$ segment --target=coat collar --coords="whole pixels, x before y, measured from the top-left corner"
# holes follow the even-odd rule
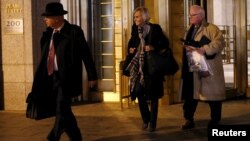
[[[66,20],[65,19],[63,27],[60,29],[60,34],[64,36],[69,36],[70,34],[70,23]],[[47,27],[45,34],[50,35],[52,35],[54,29],[50,27]]]
[[[201,23],[201,24],[196,34],[199,34],[202,30],[203,32],[203,28],[205,28],[210,24],[205,20],[204,19]]]

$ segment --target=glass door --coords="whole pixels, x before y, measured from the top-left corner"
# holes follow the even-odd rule
[[[223,57],[223,62],[224,72],[226,84],[226,88],[231,89],[236,87],[235,82],[235,72],[234,74],[235,68],[235,43],[235,30],[234,11],[234,5],[233,1],[235,0],[218,0],[215,2],[214,0],[213,5],[213,16],[212,14],[213,20],[212,18],[213,23],[219,27],[224,35],[225,41],[226,41],[226,45],[222,53]],[[228,16],[223,16],[226,15]]]
[[[226,41],[226,45],[222,53],[223,57],[223,63],[227,94],[227,98],[238,97],[246,94],[247,82],[247,47],[245,38],[246,38],[246,0],[207,0],[208,4],[208,11],[211,10],[211,12],[207,12],[208,14],[208,21],[218,26],[224,35],[225,41]]]
[[[93,43],[95,47],[95,62],[97,66],[98,78],[100,79],[98,83],[99,90],[104,91],[114,91],[115,87],[114,62],[114,50],[113,35],[114,31],[113,26],[113,22],[114,18],[113,13],[113,4],[112,0],[98,0],[100,1],[93,2],[93,30],[93,34],[94,40],[93,38]]]
[[[248,89],[250,86],[250,0],[247,0],[247,17],[246,15],[247,19],[247,39],[246,37],[247,41],[247,48],[248,60],[247,58],[248,66]]]
[[[247,0],[247,42],[248,56],[248,64],[250,63],[250,0]],[[248,65],[248,81],[248,86],[250,86],[250,73],[249,70],[250,72],[249,68],[250,70],[250,65]]]

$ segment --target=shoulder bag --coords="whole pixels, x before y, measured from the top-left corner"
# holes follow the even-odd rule
[[[147,55],[148,74],[149,73],[151,75],[174,75],[179,69],[178,63],[176,61],[173,55],[171,48],[167,48],[163,53],[151,52],[150,51]]]

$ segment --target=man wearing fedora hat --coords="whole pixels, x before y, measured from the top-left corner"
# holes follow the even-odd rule
[[[89,87],[93,87],[96,85],[97,75],[96,70],[93,59],[91,53],[84,36],[83,30],[79,26],[71,24],[66,20],[64,19],[64,15],[69,13],[63,9],[63,5],[57,2],[47,3],[45,11],[42,15],[44,18],[44,22],[47,26],[46,30],[43,34],[40,42],[42,51],[41,60],[37,69],[36,72],[33,83],[32,91],[37,91],[45,87],[40,87],[46,85],[47,91],[52,96],[48,98],[54,98],[55,106],[50,107],[48,110],[54,109],[55,113],[55,121],[54,126],[49,134],[47,138],[50,141],[59,141],[61,134],[65,132],[69,137],[71,141],[81,141],[82,139],[81,133],[77,125],[77,122],[71,108],[71,99],[82,94],[82,61],[84,62],[87,73],[89,83]]]

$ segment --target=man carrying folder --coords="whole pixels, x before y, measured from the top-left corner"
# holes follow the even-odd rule
[[[217,26],[213,24],[206,22],[205,17],[205,12],[203,8],[197,5],[191,6],[189,15],[190,21],[190,26],[187,31],[184,38],[183,53],[183,61],[182,72],[181,79],[182,77],[181,96],[182,100],[184,100],[183,109],[183,113],[185,120],[184,124],[181,126],[182,130],[190,129],[195,127],[194,118],[195,111],[199,101],[204,101],[208,103],[210,107],[211,113],[210,112],[211,119],[208,124],[209,126],[218,124],[221,119],[222,102],[225,98],[225,83],[221,52],[225,46],[225,42],[221,32]],[[189,61],[187,55],[191,52],[195,52],[196,52],[205,58],[205,61],[210,68],[212,74],[203,76],[200,71],[190,71]],[[199,44],[192,44],[197,43]]]

